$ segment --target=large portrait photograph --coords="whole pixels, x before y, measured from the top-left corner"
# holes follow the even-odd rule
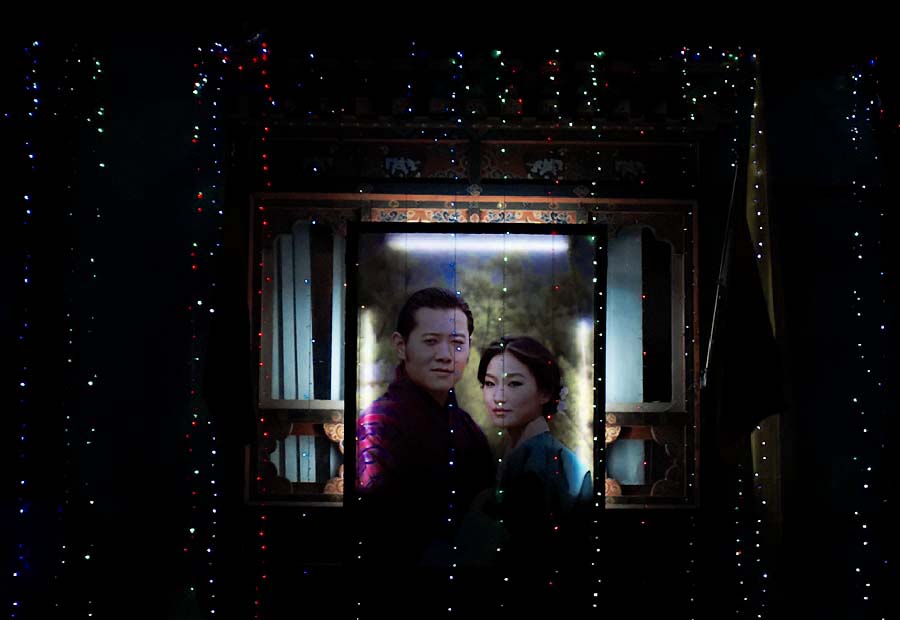
[[[587,552],[590,515],[593,504],[594,412],[604,401],[595,386],[595,299],[603,299],[598,277],[599,238],[588,228],[565,234],[539,226],[511,227],[493,232],[437,232],[372,224],[361,228],[355,242],[356,289],[356,492],[359,504],[360,560],[379,566],[450,568],[501,567],[529,572],[536,580],[571,565]]]

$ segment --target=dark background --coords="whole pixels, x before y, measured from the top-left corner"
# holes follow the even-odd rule
[[[37,214],[33,272],[39,285],[32,304],[32,339],[26,353],[36,380],[30,418],[32,443],[24,466],[34,501],[28,527],[4,526],[4,577],[12,572],[19,541],[28,539],[34,573],[24,584],[3,578],[4,605],[20,596],[40,606],[63,600],[66,611],[47,607],[52,617],[76,617],[74,611],[94,610],[94,617],[200,617],[199,606],[185,587],[194,568],[182,552],[190,510],[190,485],[183,437],[189,417],[190,354],[189,281],[185,276],[195,182],[189,136],[195,120],[191,93],[193,48],[208,32],[142,32],[87,37],[82,43],[106,62],[107,137],[100,148],[111,168],[104,177],[84,170],[78,208],[100,207],[103,222],[81,245],[94,247],[100,281],[93,290],[67,288],[67,239],[78,232],[55,210]],[[887,489],[891,439],[887,414],[895,412],[896,347],[881,345],[864,326],[885,321],[890,339],[895,315],[893,272],[896,191],[898,106],[896,45],[815,47],[759,42],[768,114],[771,194],[787,329],[785,357],[792,408],[784,426],[784,539],[778,558],[771,617],[783,617],[788,604],[797,604],[802,615],[813,618],[876,618],[893,608],[888,587],[897,581],[892,563],[871,577],[878,608],[864,606],[851,568],[860,548],[851,512],[874,503],[860,488],[853,457],[876,444],[872,493],[885,501],[871,519],[872,542],[887,560]],[[734,581],[726,490],[733,471],[729,452],[706,445],[708,499],[694,517],[650,515],[648,521],[667,536],[690,526],[696,534],[697,551],[673,544],[658,547],[679,559],[631,558],[635,564],[660,563],[659,582],[666,583],[668,569],[697,555],[696,617],[733,616],[741,590]],[[223,477],[219,543],[224,617],[248,617],[255,566],[251,552],[254,516],[241,500],[241,475]],[[58,312],[71,292],[78,307],[96,309],[96,332],[79,354],[80,363],[102,370],[89,412],[66,435],[53,382],[66,380],[55,361],[65,354],[65,329]],[[885,119],[875,124],[881,167],[861,168],[848,139],[849,66],[878,54]],[[888,381],[879,406],[867,412],[880,444],[860,435],[847,405],[862,372],[854,350],[862,336]],[[859,226],[884,244],[874,249],[887,273],[884,287],[859,270],[850,250],[850,232]],[[24,240],[17,237],[18,215],[7,208],[3,218],[5,290],[17,290]],[[3,429],[8,476],[3,515],[14,514],[14,485],[24,467],[17,457],[18,417],[6,414]],[[245,428],[223,420],[220,439],[223,471],[238,473]],[[64,539],[92,543],[95,560],[60,569],[50,564],[59,555],[53,545]],[[18,361],[16,301],[4,295],[2,315],[7,363]],[[672,602],[640,600],[609,602],[627,609],[668,606],[673,617],[689,617],[675,586],[661,587]],[[864,210],[854,208],[850,182],[859,175],[881,181]],[[63,520],[53,506],[68,483],[79,497],[96,497],[95,507],[71,507]],[[3,154],[8,169],[14,169],[20,129],[5,120]],[[873,317],[855,321],[850,290],[869,290]],[[73,448],[64,459],[56,448],[72,437],[86,437],[90,426],[97,429],[93,445]],[[17,65],[7,61],[3,91],[10,98],[21,94]],[[706,239],[721,239],[721,214],[710,214]],[[61,127],[42,136],[51,149],[63,150]],[[715,285],[716,267],[706,270],[700,285],[708,293]],[[706,242],[704,254],[717,267],[720,243]],[[15,411],[18,396],[4,389],[4,411]],[[18,52],[20,41],[10,35],[3,44],[8,56]],[[270,540],[299,533],[286,527],[270,531]],[[302,586],[285,576],[283,586],[301,597]],[[7,204],[13,204],[11,177],[5,176]],[[659,586],[644,577],[643,590],[652,594]],[[883,218],[871,204],[889,205]],[[716,178],[714,194],[728,184]],[[708,312],[700,325],[708,331]]]

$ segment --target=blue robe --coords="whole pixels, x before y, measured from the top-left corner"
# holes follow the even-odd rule
[[[592,475],[572,451],[553,436],[542,417],[527,424],[519,444],[506,454],[497,473],[497,481],[493,492],[477,500],[475,509],[467,516],[457,542],[465,564],[479,566],[499,566],[534,574],[550,573],[557,568],[579,562],[587,556],[592,492]]]
[[[573,453],[547,430],[525,439],[506,456],[499,470],[495,497],[497,518],[509,535],[499,559],[500,564],[524,570],[536,569],[543,573],[567,566],[586,557],[589,540],[588,536],[592,490],[592,475]]]

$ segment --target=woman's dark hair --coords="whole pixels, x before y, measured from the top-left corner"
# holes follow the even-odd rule
[[[546,394],[550,397],[549,401],[543,405],[542,411],[545,416],[556,412],[561,386],[561,377],[559,368],[554,356],[545,346],[535,339],[528,336],[507,336],[489,344],[482,354],[477,373],[478,380],[483,386],[488,365],[494,357],[505,352],[511,353],[530,370],[535,379],[539,392]]]
[[[449,290],[441,288],[432,287],[417,291],[410,296],[401,309],[398,318],[396,331],[400,333],[404,340],[408,340],[410,333],[416,326],[415,315],[416,311],[421,308],[446,309],[459,309],[466,315],[468,332],[470,339],[474,329],[474,322],[473,315],[468,305],[461,295],[455,294]]]

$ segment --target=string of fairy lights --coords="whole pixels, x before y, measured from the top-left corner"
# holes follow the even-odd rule
[[[497,332],[502,339],[504,332],[502,322],[505,315],[506,317],[506,305],[508,293],[507,268],[508,263],[507,256],[507,235],[503,236],[503,248],[504,260],[502,264],[501,279],[500,312],[497,318],[498,324]],[[500,596],[498,604],[501,609],[505,606],[506,602],[507,588],[502,587],[509,584],[509,576],[501,576],[502,582],[498,584]],[[502,544],[496,548],[498,560],[501,559],[504,550]],[[503,458],[498,457],[496,467],[499,469],[502,465]],[[504,434],[501,428],[497,432],[498,437],[502,438]],[[502,489],[498,489],[498,494],[502,493]],[[502,206],[506,207],[506,200]]]
[[[850,550],[845,577],[851,585],[851,600],[867,617],[883,618],[891,604],[889,595],[880,588],[890,588],[890,563],[879,516],[889,502],[880,469],[888,460],[890,435],[883,424],[889,409],[887,402],[889,390],[885,374],[886,357],[891,319],[887,298],[890,287],[890,273],[884,259],[887,250],[882,244],[886,221],[885,202],[880,193],[881,163],[875,137],[875,123],[884,112],[879,90],[879,63],[876,56],[866,63],[853,67],[850,76],[850,110],[846,117],[853,160],[852,205],[849,211],[848,243],[852,282],[849,297],[850,323],[853,337],[855,364],[847,382],[849,387],[847,416],[854,424],[850,441],[852,454],[847,465],[851,474],[841,492],[853,502],[848,528],[842,533]]]
[[[101,209],[86,185],[102,179],[106,164],[98,151],[105,138],[105,108],[98,103],[104,69],[99,58],[86,56],[77,45],[37,39],[23,47],[24,95],[21,108],[4,114],[4,120],[18,122],[22,132],[14,139],[20,149],[13,165],[19,228],[16,241],[21,260],[13,289],[16,363],[15,463],[13,467],[16,519],[11,529],[15,547],[8,617],[29,617],[53,610],[61,613],[93,615],[96,608],[96,494],[90,472],[94,456],[101,371],[97,354],[99,261],[97,249],[101,234]],[[54,222],[62,233],[58,256],[46,242],[45,222]],[[62,283],[62,304],[56,308],[37,301],[58,287],[57,277]],[[46,322],[61,325],[62,343],[48,340],[47,335],[60,333],[53,329],[34,330]],[[58,413],[57,423],[48,426],[47,407]],[[42,428],[38,442],[34,432],[39,413]],[[57,255],[64,266],[57,272],[51,262]]]
[[[559,129],[563,120],[562,110],[560,106],[560,83],[562,74],[561,70],[560,49],[554,48],[543,63],[543,68],[546,78],[542,95],[545,99],[543,103],[549,107],[544,112],[550,115],[554,122],[550,125],[555,129]],[[556,185],[560,184],[560,173],[551,173],[549,180]],[[548,147],[553,145],[553,136],[548,132],[544,139]],[[552,196],[552,190],[547,190],[547,195]]]
[[[501,275],[501,287],[500,294],[501,303],[500,310],[497,320],[498,324],[497,331],[499,335],[498,339],[502,338],[506,335],[503,321],[506,315],[506,302],[509,291],[509,285],[507,277],[508,254],[507,243],[508,232],[503,238],[503,259]],[[511,583],[509,574],[500,574],[499,593],[499,597],[498,604],[500,609],[504,609],[509,601]],[[504,548],[502,544],[496,548],[497,553],[498,563],[502,563]],[[498,469],[502,466],[503,458],[498,457],[497,462]],[[502,430],[498,430],[497,435],[502,438],[504,434]],[[505,490],[501,488],[497,490],[497,494],[502,494]],[[503,524],[502,518],[499,523]],[[506,203],[504,200],[504,208]]]
[[[751,115],[750,146],[748,173],[748,194],[752,203],[752,212],[755,218],[751,226],[751,235],[754,241],[755,258],[760,264],[760,268],[766,272],[771,271],[770,262],[771,258],[768,252],[764,240],[769,227],[769,217],[765,201],[767,179],[765,175],[765,131],[763,127],[762,110],[762,97],[760,88],[759,59],[754,54],[754,66],[756,74],[752,88],[755,92]]]
[[[736,174],[740,159],[742,121],[740,84],[747,83],[753,102],[749,112],[750,137],[748,141],[747,184],[747,198],[755,214],[755,221],[748,220],[754,242],[755,257],[761,269],[769,270],[769,261],[765,243],[768,227],[765,194],[765,169],[762,121],[756,114],[761,103],[759,90],[758,57],[755,53],[746,54],[740,47],[735,50],[717,50],[710,46],[702,50],[683,47],[680,52],[682,63],[682,97],[686,105],[686,122],[690,124],[702,122],[703,106],[717,102],[722,108],[722,114],[728,114],[726,106],[730,106],[736,134],[731,138],[730,163],[732,174]],[[761,619],[766,611],[769,576],[762,545],[766,525],[761,517],[765,515],[766,493],[759,470],[747,472],[743,463],[738,463],[734,504],[735,548],[735,563],[737,586],[736,615],[747,614]],[[725,70],[721,75],[721,83],[700,83],[698,77],[689,72],[691,61],[719,62]],[[756,73],[750,81],[740,76],[748,61]],[[693,593],[696,583],[691,577],[691,596],[689,601],[692,609],[697,601]],[[770,457],[762,450],[759,458],[764,462]],[[691,516],[691,532],[695,534],[696,522]],[[759,448],[767,448],[766,442],[761,440]],[[693,575],[692,567],[687,567],[686,572]]]
[[[768,193],[767,158],[767,139],[765,129],[765,112],[760,76],[760,62],[758,54],[752,54],[750,58],[755,73],[751,87],[753,102],[750,114],[750,124],[746,190],[747,200],[745,214],[759,274],[764,283],[763,288],[769,293],[766,299],[770,314],[770,326],[777,338],[774,303],[774,285],[772,279],[772,269],[771,240],[769,234],[770,220]],[[771,498],[780,511],[780,499],[775,494],[781,493],[776,481],[780,472],[772,472],[774,451],[778,451],[778,445],[770,446],[768,438],[777,435],[778,418],[771,418],[758,424],[751,437],[755,454],[752,480],[753,498],[759,503],[753,507],[758,516],[752,528],[752,537],[749,542],[751,550],[755,553],[755,592],[752,599],[755,607],[750,609],[751,615],[764,616],[768,602],[771,598],[768,559],[768,550],[764,545],[766,538],[765,524],[760,516],[767,516],[772,513],[768,505]]]
[[[597,391],[604,395],[606,387],[602,384],[605,373],[606,343],[606,298],[604,294],[604,286],[597,286],[596,278],[594,282],[598,298],[594,300],[595,310],[595,317],[591,332],[593,336],[593,347],[596,354],[595,363],[591,365],[596,379],[591,387],[592,396],[593,440],[593,476],[594,510],[590,526],[592,554],[590,561],[591,608],[596,610],[600,607],[603,588],[603,532],[599,515],[601,510],[605,510],[606,492],[606,455],[605,430],[606,418],[605,411],[598,413],[596,402],[598,402]],[[604,253],[604,244],[598,243],[593,235],[590,240],[597,246],[591,263],[595,271],[605,272],[607,263],[598,266],[598,252]],[[598,220],[597,215],[591,215],[591,223],[595,225]]]
[[[497,88],[496,96],[498,100],[502,116],[501,123],[506,124],[506,117],[512,112],[519,117],[522,113],[522,100],[519,95],[515,79],[518,73],[518,69],[514,63],[508,64],[501,49],[491,50],[491,56],[495,64],[495,81]]]
[[[403,109],[403,113],[408,114],[413,114],[416,112],[415,101],[416,92],[413,79],[408,77],[404,82],[405,86],[404,93],[404,98],[406,107]],[[416,51],[416,41],[410,41],[409,48],[407,55],[411,64],[414,63],[417,56]]]
[[[754,463],[747,472],[744,463],[738,462],[737,469],[735,513],[735,552],[738,586],[738,597],[735,610],[738,616],[745,614],[757,618],[766,618],[769,576],[763,541],[763,532],[770,525],[761,518],[767,515],[767,490],[764,486],[759,467]],[[757,110],[760,105],[758,55],[752,52],[747,59],[739,47],[737,52],[720,52],[723,62],[733,65],[737,76],[723,83],[722,88],[730,87],[732,91],[737,91],[741,73],[744,68],[743,60],[749,60],[754,73],[752,80],[747,80],[749,87],[748,98],[753,102],[749,112],[749,145],[747,161],[747,196],[756,219],[747,222],[754,240],[755,257],[760,268],[769,269],[767,246],[765,242],[768,216],[765,195],[765,171],[763,163],[762,119],[757,117]],[[734,92],[734,116],[738,121],[742,113],[740,109],[742,93]],[[735,157],[732,166],[736,168],[740,160],[737,151],[739,140],[737,135],[733,140],[735,147],[732,151]],[[764,463],[769,457],[765,450],[760,450],[760,458]],[[737,121],[736,131],[741,131],[745,126]],[[762,440],[760,448],[766,448],[766,442]],[[758,424],[755,431],[759,431],[763,428]]]
[[[598,102],[598,95],[600,88],[599,84],[598,67],[602,70],[601,62],[607,60],[607,54],[605,50],[600,50],[593,53],[593,58],[590,62],[589,66],[588,77],[590,81],[590,85],[589,89],[584,91],[584,95],[587,99],[585,105],[590,108],[589,115],[593,120],[593,114],[600,114],[600,108]],[[589,195],[593,198],[597,197],[597,187],[598,181],[595,179],[590,182],[590,191]],[[602,139],[602,131],[598,130],[598,125],[592,121],[591,131],[596,132],[595,137],[598,141]],[[595,169],[598,177],[602,172],[602,166],[598,164]],[[609,82],[604,80],[604,88],[609,88]],[[600,151],[595,151],[595,154],[599,160]]]
[[[462,126],[464,119],[464,115],[459,107],[460,103],[458,99],[459,94],[458,90],[461,86],[463,90],[468,91],[469,87],[465,82],[464,51],[458,50],[450,59],[451,72],[450,79],[450,98],[449,113],[458,127]],[[448,145],[451,167],[455,167],[457,163],[457,155],[455,142],[450,142]],[[453,180],[458,180],[459,176],[454,172]],[[446,131],[443,136],[446,137]]]
[[[106,136],[106,110],[96,99],[104,72],[102,61],[96,56],[84,61],[75,45],[66,59],[61,94],[72,98],[65,111],[74,129],[90,137],[90,159],[97,164],[88,168],[97,176],[83,180],[77,169],[72,171],[63,188],[70,234],[64,322],[67,334],[65,356],[65,382],[67,394],[63,396],[65,480],[62,504],[56,512],[64,539],[60,542],[58,570],[71,579],[76,573],[81,583],[79,595],[85,601],[79,602],[57,599],[55,605],[81,605],[89,618],[94,612],[95,598],[86,588],[94,574],[92,559],[97,558],[93,527],[97,502],[91,480],[86,475],[77,480],[72,477],[78,463],[92,461],[97,430],[98,389],[102,384],[99,368],[100,358],[91,352],[97,350],[98,321],[99,261],[95,245],[102,237],[103,224],[100,203],[87,195],[85,182],[105,179],[106,164],[100,151]],[[73,137],[65,146],[73,149],[72,162],[79,142]],[[58,573],[53,579],[62,585],[67,581]]]
[[[260,118],[262,129],[258,142],[259,146],[259,162],[262,185],[266,190],[272,190],[269,141],[271,130],[268,113],[277,106],[273,93],[269,72],[270,49],[268,43],[260,39],[256,53],[251,58],[252,66],[256,66],[258,73],[257,81],[261,86],[262,100],[260,110]],[[257,577],[254,586],[253,611],[254,619],[258,620],[264,616],[264,602],[269,576],[269,547],[267,526],[270,514],[263,499],[257,514]],[[313,52],[309,52],[310,63],[315,61],[317,55]]]
[[[29,536],[36,522],[32,516],[33,498],[28,472],[31,467],[31,429],[33,420],[35,395],[31,385],[33,374],[31,367],[35,356],[31,327],[32,309],[36,304],[33,268],[35,246],[34,227],[35,211],[43,207],[33,198],[39,189],[36,151],[37,125],[42,115],[42,94],[43,76],[41,72],[42,51],[41,40],[35,40],[23,49],[26,71],[24,78],[24,91],[27,102],[23,110],[22,163],[24,183],[19,205],[21,211],[20,242],[22,246],[19,268],[18,287],[13,296],[18,302],[16,322],[17,334],[17,361],[16,370],[17,418],[16,503],[15,539],[16,543],[12,574],[14,587],[9,605],[9,614],[12,619],[30,611],[26,606],[32,602],[25,594],[35,578],[31,557],[33,549]]]
[[[309,72],[308,82],[304,87],[313,89],[320,94],[320,98],[324,98],[324,93],[328,92],[326,83],[327,75],[319,65],[319,55],[313,50],[308,53],[307,65]],[[310,110],[310,117],[311,119],[322,113],[322,110]],[[267,74],[267,69],[261,68],[260,75],[264,78]],[[313,171],[318,173],[318,170]]]
[[[254,156],[258,158],[254,165],[260,185],[268,190],[272,188],[268,139],[270,134],[269,111],[277,106],[269,76],[269,46],[260,34],[248,42],[248,48],[234,52],[220,42],[197,50],[196,74],[193,93],[197,103],[197,118],[192,139],[198,155],[195,232],[196,239],[191,243],[190,255],[194,289],[191,306],[192,344],[191,428],[186,436],[190,463],[192,508],[191,519],[184,551],[193,556],[192,565],[200,569],[191,573],[190,591],[201,593],[203,605],[212,618],[217,612],[217,594],[221,594],[216,545],[218,512],[220,505],[215,469],[218,456],[215,426],[206,409],[200,390],[210,315],[215,312],[215,307],[204,307],[204,297],[210,298],[216,285],[212,268],[216,256],[220,254],[223,241],[223,168],[226,154],[222,130],[223,92],[227,80],[236,82],[242,78],[259,97],[261,127]],[[253,585],[252,606],[253,618],[262,618],[269,575],[267,529],[269,513],[262,501],[254,528],[257,569]],[[259,417],[260,426],[266,422],[265,417]]]
[[[446,518],[447,530],[451,531],[460,524],[454,522],[456,498],[458,480],[456,476],[458,470],[455,466],[457,458],[453,444],[452,438],[448,438],[448,452],[446,456],[449,475],[448,480]],[[451,585],[448,591],[449,604],[447,609],[448,613],[453,613],[452,601],[456,599],[455,593],[457,584],[455,580],[460,556],[458,545],[452,544],[450,551],[450,560],[448,568],[448,579]],[[458,273],[457,237],[453,233],[453,253],[452,260],[448,267],[449,271],[452,275],[452,289],[458,297],[462,293],[458,289],[457,277]],[[455,388],[451,387],[449,391],[450,399],[455,399]],[[468,328],[454,324],[454,330],[464,330]],[[454,434],[455,430],[451,424],[448,434]],[[454,402],[448,402],[448,409],[455,407]],[[449,420],[453,419],[452,412],[449,412]]]
[[[600,86],[599,81],[600,77],[601,63],[604,59],[606,55],[606,51],[600,50],[593,53],[587,64],[587,73],[586,77],[587,83],[582,85],[580,95],[583,99],[582,107],[587,116],[591,117],[596,113],[600,111],[600,100],[599,102]]]
[[[548,110],[554,118],[557,129],[563,118],[559,100],[560,94],[561,63],[560,56],[560,49],[555,48],[545,61],[545,67],[547,82],[545,85],[545,93],[551,96],[548,101],[549,105],[552,110]]]
[[[733,110],[735,136],[731,138],[731,167],[735,176],[740,162],[741,134],[744,126],[741,120],[742,93],[738,91],[739,85],[747,80],[740,78],[745,62],[749,60],[756,74],[748,86],[753,103],[748,115],[750,131],[748,144],[747,181],[747,198],[755,212],[755,225],[748,220],[754,240],[756,261],[763,267],[768,268],[768,260],[764,245],[767,217],[765,206],[765,169],[762,160],[762,138],[761,119],[757,117],[757,109],[761,102],[758,89],[759,79],[757,53],[745,54],[739,47],[736,51],[714,50],[710,47],[702,52],[684,48],[681,53],[686,64],[689,59],[700,60],[706,55],[721,62],[725,68],[735,70],[731,77],[723,77],[721,84],[706,85],[692,84],[686,69],[683,73],[685,80],[683,98],[689,101],[688,113],[690,122],[700,122],[699,106],[721,100],[720,91],[724,96],[723,107],[728,104]],[[743,463],[738,461],[734,503],[735,549],[735,563],[737,586],[736,615],[749,614],[762,619],[766,606],[768,575],[762,547],[763,532],[766,527],[761,516],[765,515],[766,494],[759,471],[754,465],[749,473]],[[763,453],[760,460],[766,461],[769,456]],[[760,446],[765,447],[767,442],[762,441]]]
[[[191,140],[197,162],[193,214],[192,239],[188,250],[192,301],[188,307],[191,327],[190,394],[190,417],[185,439],[189,472],[191,509],[183,551],[189,556],[191,569],[188,589],[211,616],[217,613],[217,594],[221,592],[217,580],[217,524],[220,505],[216,471],[218,454],[215,423],[206,406],[202,389],[210,322],[216,310],[212,302],[215,288],[215,261],[222,249],[224,225],[223,194],[223,161],[225,154],[222,132],[222,90],[226,71],[231,65],[230,49],[219,43],[196,48],[195,73],[192,92],[196,111]]]
[[[752,103],[749,115],[749,145],[747,165],[747,200],[746,217],[759,274],[766,283],[763,288],[769,291],[768,304],[773,293],[771,278],[771,254],[769,248],[769,214],[767,193],[766,144],[763,113],[763,99],[760,87],[759,60],[758,54],[752,53],[749,57],[754,74],[749,86]],[[768,471],[770,467],[771,448],[763,437],[763,423],[770,427],[778,422],[765,421],[757,425],[751,438],[758,461],[754,461],[750,482],[753,522],[744,524],[743,535],[746,539],[740,548],[752,558],[752,580],[743,599],[749,603],[748,613],[753,617],[762,618],[767,616],[767,607],[771,597],[768,549],[764,546],[766,529],[773,526],[763,519],[769,515],[769,494],[778,492],[777,485],[770,488],[765,485],[766,479],[775,480]],[[774,321],[769,325],[775,333]]]
[[[697,544],[697,515],[692,513],[689,517],[689,524],[686,538],[688,547],[687,552],[688,564],[685,568],[688,618],[694,619],[697,610],[698,597],[697,588],[697,570],[696,559],[698,551]],[[693,211],[689,210],[683,231],[688,239],[687,256],[694,256]],[[687,58],[687,48],[682,48],[681,52],[675,56],[682,61],[682,90],[686,91],[688,87]],[[687,483],[690,495],[696,493],[696,466],[693,471],[689,472]],[[686,321],[684,327],[686,340],[689,336],[692,347],[696,342],[696,336],[691,330],[691,321]],[[681,175],[690,178],[687,158],[683,155]],[[696,282],[696,266],[692,260],[691,282]],[[696,184],[691,182],[690,188],[692,194],[696,188]],[[683,92],[683,98],[686,99],[687,92]],[[700,403],[695,403],[695,407]]]
[[[445,110],[458,125],[462,124],[463,120],[460,113],[458,96],[460,87],[464,87],[464,51],[458,50],[448,59],[450,76],[449,93],[450,99]]]

